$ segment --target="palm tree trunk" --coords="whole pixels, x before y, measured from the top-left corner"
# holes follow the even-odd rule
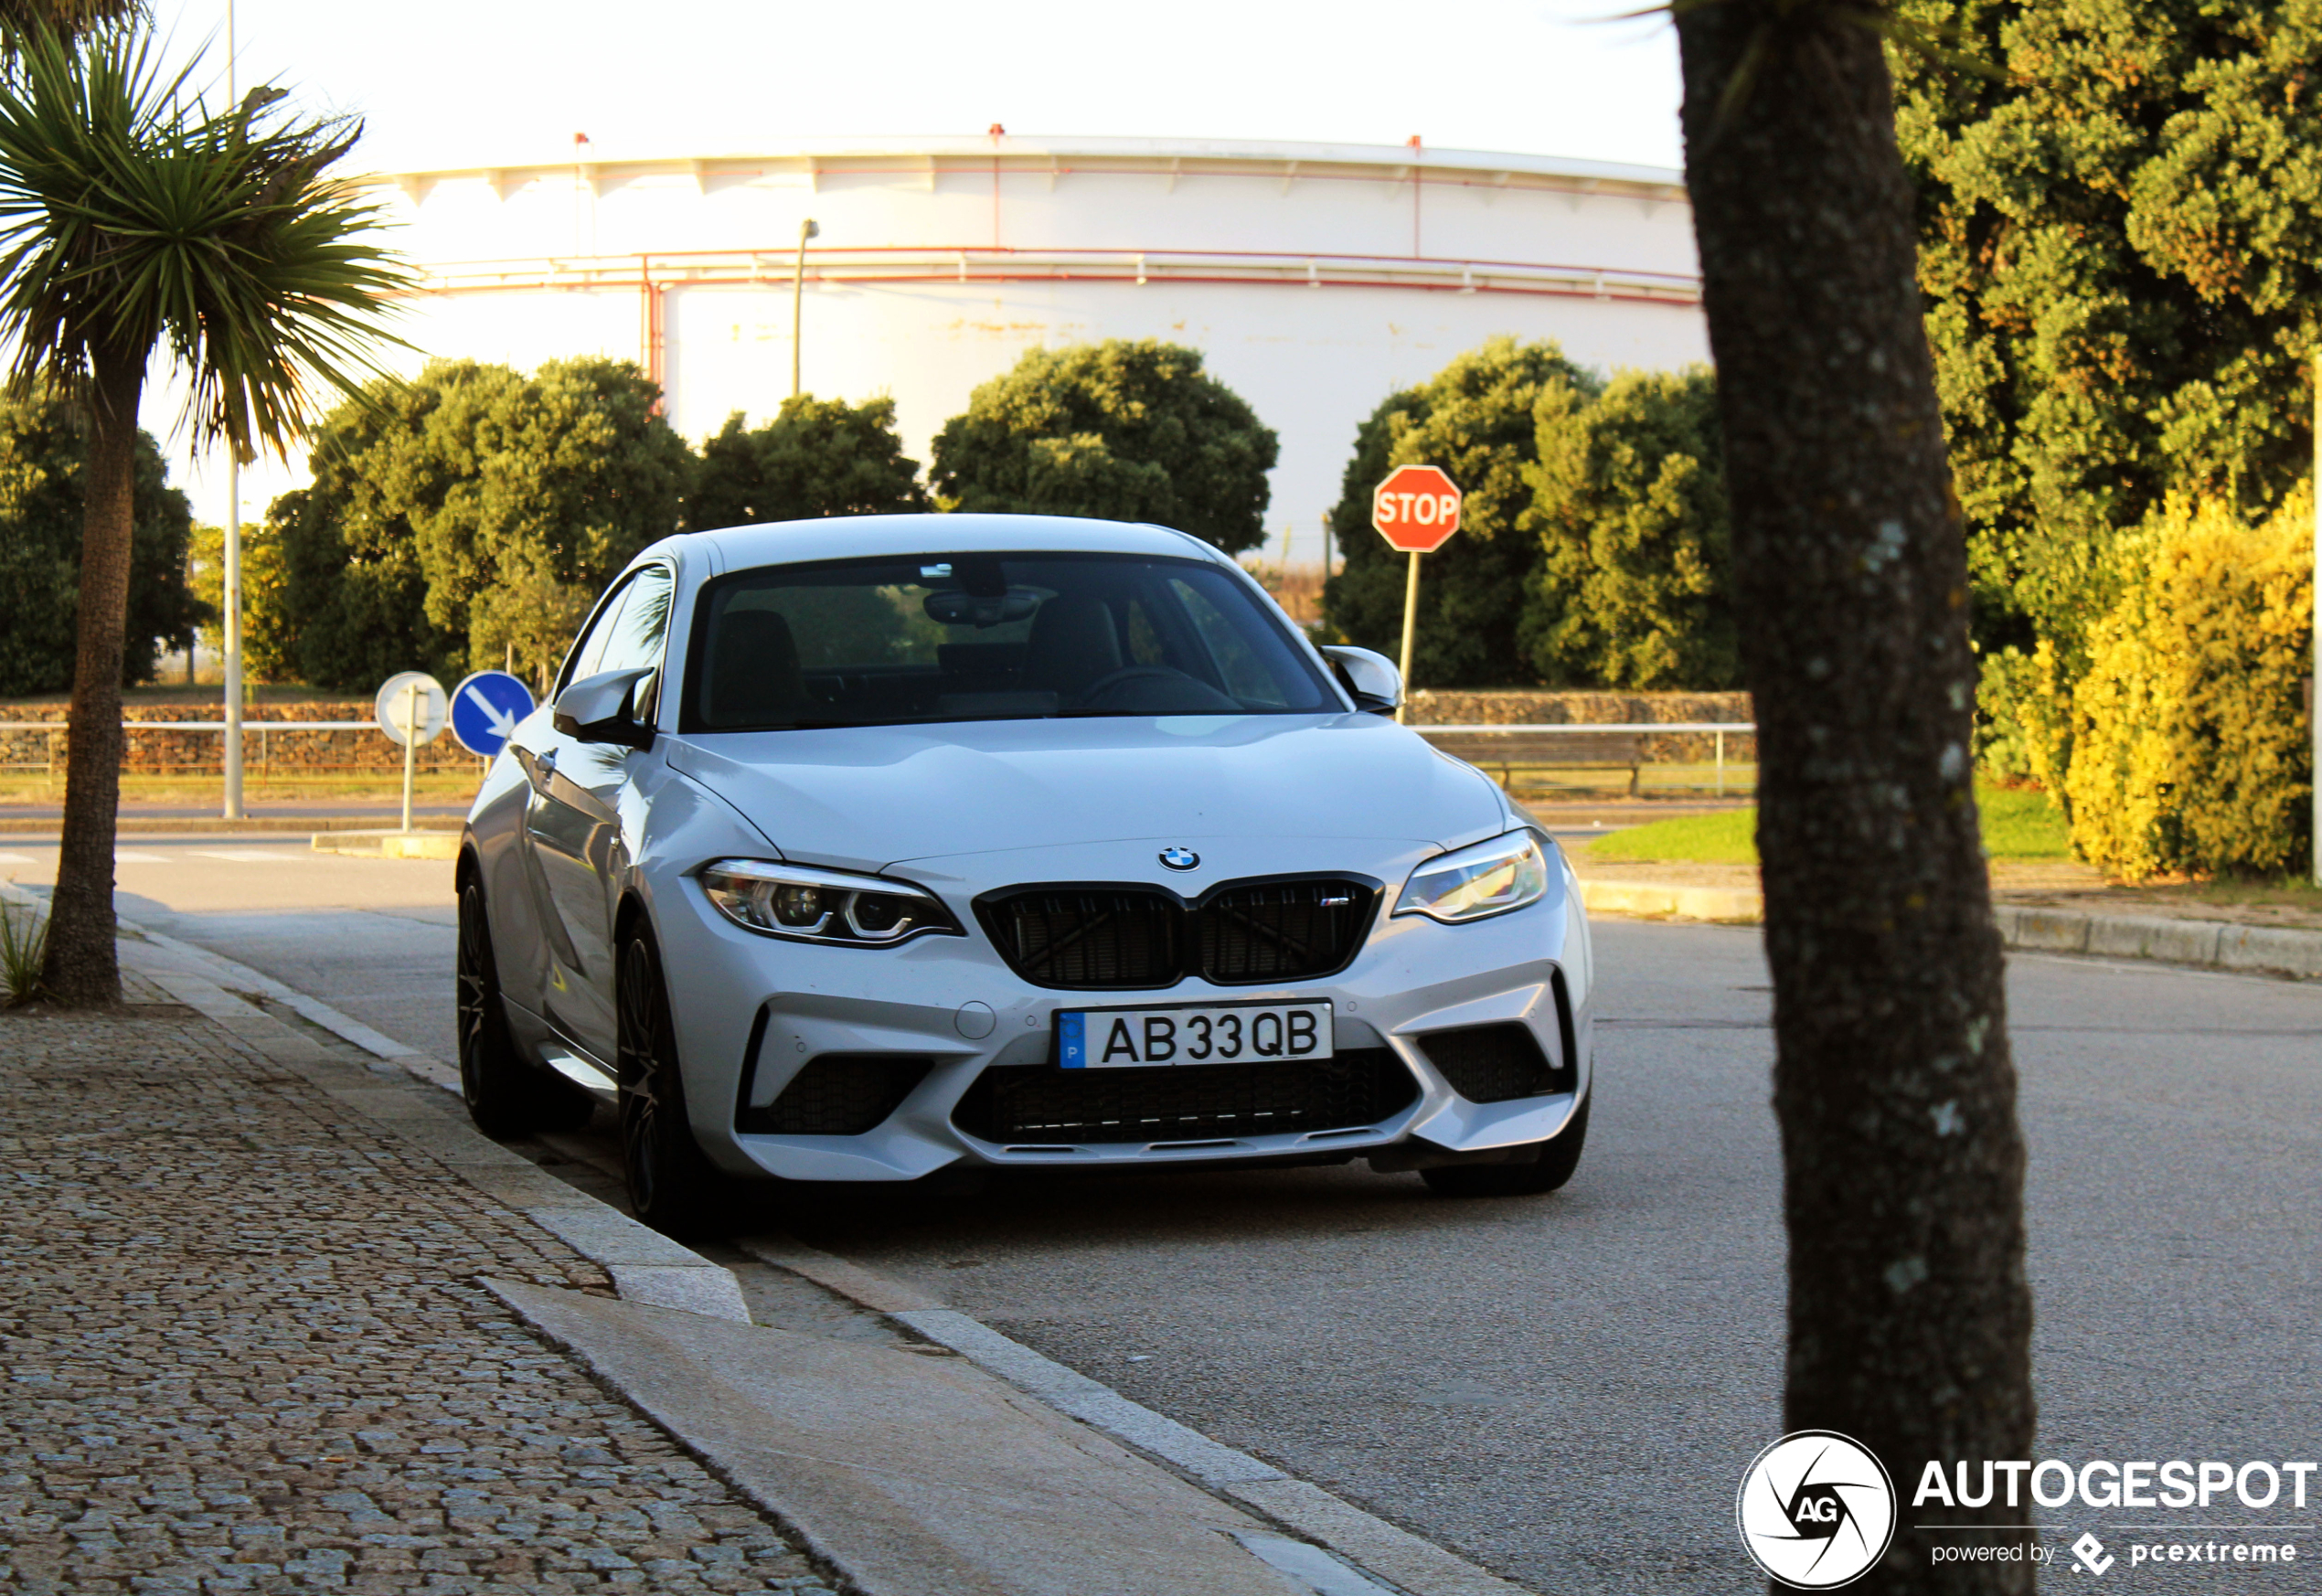
[[[1938,1563],[1911,1503],[1926,1463],[2032,1458],[2031,1298],[2024,1274],[2023,1153],[1997,939],[1972,789],[1970,728],[1976,678],[1968,647],[1965,555],[1917,288],[1912,193],[1895,145],[1891,89],[1872,8],[1822,0],[1720,0],[1676,7],[1684,74],[1688,169],[1725,433],[1742,660],[1760,720],[1762,853],[1775,1016],[1774,1098],[1784,1152],[1790,1272],[1786,1428],[1839,1430],[1885,1461],[1900,1492],[1896,1542],[1869,1586],[1882,1591],[2025,1591],[2034,1581],[2030,1562]],[[2024,1523],[2022,1507],[1942,1507],[1940,1522]]]
[[[145,356],[99,351],[92,359],[82,562],[78,598],[78,637],[60,855],[43,972],[43,985],[51,1000],[72,1007],[113,1005],[121,999],[113,912],[114,852],[122,739],[121,729],[126,612],[133,539],[134,449]]]

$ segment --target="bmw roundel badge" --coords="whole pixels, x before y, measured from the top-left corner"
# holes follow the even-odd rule
[[[1200,861],[1198,854],[1186,847],[1174,846],[1159,852],[1158,858],[1165,867],[1176,871],[1188,871],[1198,867]]]

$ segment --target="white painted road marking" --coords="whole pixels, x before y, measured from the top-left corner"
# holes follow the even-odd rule
[[[286,858],[308,857],[306,850],[285,848],[271,850],[249,849],[218,850],[193,850],[194,857],[203,857],[236,863],[253,864],[277,863]]]
[[[144,865],[175,863],[175,859],[168,856],[148,853],[140,851],[117,849],[115,853],[116,864],[133,864]]]
[[[0,865],[30,865],[37,862],[29,857],[7,852],[0,852]]]

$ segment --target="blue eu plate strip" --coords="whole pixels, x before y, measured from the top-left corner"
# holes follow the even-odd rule
[[[1086,1015],[1081,1012],[1064,1012],[1058,1015],[1059,1059],[1060,1067],[1066,1069],[1082,1069],[1087,1067],[1085,1049]]]

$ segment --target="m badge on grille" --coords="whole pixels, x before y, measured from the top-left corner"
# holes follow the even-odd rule
[[[1182,846],[1172,846],[1161,851],[1158,856],[1159,860],[1165,867],[1176,871],[1188,871],[1198,867],[1200,861],[1199,854]]]

